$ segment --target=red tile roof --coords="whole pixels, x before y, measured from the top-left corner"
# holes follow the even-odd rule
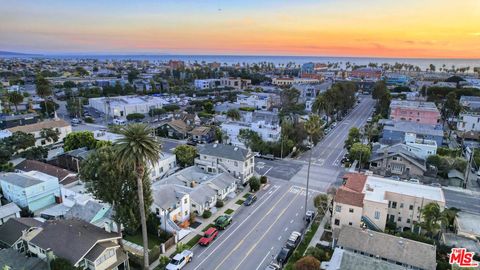
[[[361,207],[363,207],[363,204],[364,194],[349,189],[342,186],[337,191],[335,198],[335,202],[350,205]]]
[[[347,173],[349,174],[345,174],[343,178],[347,180],[346,181],[345,186],[350,189],[357,192],[362,192],[366,182],[367,178],[367,176],[363,174],[357,173]]]

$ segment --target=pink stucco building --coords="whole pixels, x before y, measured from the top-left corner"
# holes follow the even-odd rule
[[[414,122],[422,124],[430,124],[434,125],[440,123],[441,116],[439,111],[433,102],[410,101],[400,100],[392,100],[390,106],[390,119],[396,121],[407,121]]]

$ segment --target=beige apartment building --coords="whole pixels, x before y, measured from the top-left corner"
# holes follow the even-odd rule
[[[395,222],[398,230],[412,230],[414,225],[421,221],[421,209],[426,205],[432,202],[438,203],[442,210],[445,208],[445,200],[443,192],[441,188],[401,181],[392,180],[377,176],[369,176],[362,174],[355,173],[345,175],[345,183],[338,190],[334,201],[332,218],[331,222],[332,228],[336,228],[340,229],[342,225],[348,225],[356,227],[365,226],[377,230],[384,231],[388,221]]]

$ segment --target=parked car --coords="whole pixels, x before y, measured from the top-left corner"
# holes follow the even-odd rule
[[[293,251],[293,249],[288,247],[282,247],[279,253],[276,258],[276,262],[277,261],[279,265],[283,266],[288,260],[288,259],[291,255]]]
[[[441,188],[443,186],[439,183],[432,183],[429,185],[433,187],[437,187]]]
[[[315,212],[310,210],[309,209],[306,213],[305,219],[308,223],[312,221],[313,220],[315,216]]]
[[[420,184],[420,180],[415,178],[409,178],[411,179],[407,180],[407,182],[418,184]]]
[[[71,121],[72,125],[75,126],[81,123],[81,120],[77,118],[73,118]]]
[[[249,206],[254,203],[257,199],[256,195],[252,194],[248,196],[244,203],[245,206]]]
[[[273,160],[275,159],[274,155],[270,154],[265,154],[267,155],[262,155],[259,157],[265,159],[269,160]]]
[[[295,249],[300,242],[301,238],[301,233],[296,231],[293,231],[290,236],[286,243],[286,246],[291,248],[294,249]]]
[[[193,259],[193,252],[190,250],[184,250],[184,251],[176,255],[172,258],[167,266],[166,265],[166,270],[179,270],[181,269],[188,263]]]
[[[218,236],[218,232],[217,228],[213,227],[210,227],[207,231],[206,230],[203,236],[199,241],[198,244],[202,246],[207,246]]]
[[[126,125],[127,121],[126,123],[126,120],[122,119],[113,119],[113,124],[116,125]]]
[[[229,215],[221,215],[223,216],[219,216],[216,220],[215,218],[215,227],[221,230],[223,230],[229,225],[232,223],[232,217]]]
[[[392,176],[389,178],[396,181],[400,181],[401,180],[399,176]]]
[[[272,262],[264,269],[267,270],[278,270],[282,268],[277,264],[273,262]]]
[[[370,123],[372,121],[372,117],[368,117],[367,119],[367,123]]]

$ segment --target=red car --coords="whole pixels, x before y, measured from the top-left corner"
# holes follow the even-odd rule
[[[218,234],[218,230],[214,227],[211,227],[205,232],[203,237],[199,240],[198,244],[203,246],[207,246],[216,238]]]

